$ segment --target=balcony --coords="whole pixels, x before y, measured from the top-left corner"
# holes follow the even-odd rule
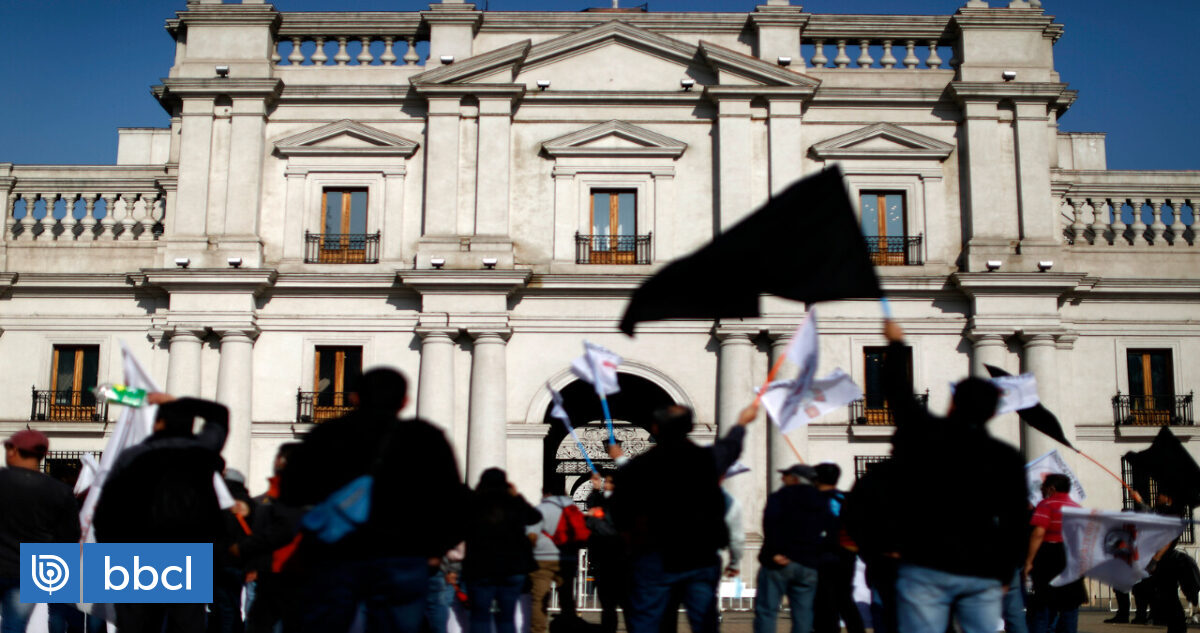
[[[107,402],[98,402],[92,391],[67,391],[37,390],[35,387],[32,391],[31,421],[107,422]]]
[[[1193,394],[1171,396],[1173,395],[1143,396],[1123,395],[1118,392],[1112,399],[1115,425],[1120,426],[1190,426],[1194,424],[1192,408]]]
[[[305,392],[297,390],[297,399],[296,422],[302,424],[318,423],[339,417],[351,411],[354,407],[349,404],[345,392]]]
[[[576,264],[628,265],[643,265],[652,263],[652,234],[640,235],[583,235],[576,233]]]
[[[908,266],[921,264],[921,252],[922,235],[914,236],[893,237],[865,236],[869,256],[873,265],[878,266]]]
[[[374,264],[379,262],[379,252],[380,234],[377,230],[374,234],[316,234],[305,232],[305,263],[332,264]]]
[[[854,425],[877,426],[895,426],[894,414],[884,399],[882,395],[868,395],[867,397],[851,402],[849,408],[850,424]],[[921,406],[927,407],[929,394],[927,390],[923,393],[913,395]]]

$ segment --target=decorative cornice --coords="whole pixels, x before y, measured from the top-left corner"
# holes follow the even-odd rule
[[[478,55],[414,75],[408,80],[415,86],[421,84],[443,84],[463,82],[469,78],[492,72],[507,65],[513,65],[512,77],[515,77],[522,62],[528,54],[532,46],[531,40],[526,39],[483,54]]]
[[[1074,91],[1067,90],[1067,84],[1050,82],[982,82],[952,81],[949,86],[950,94],[961,102],[974,101],[995,101],[1003,99],[1011,99],[1015,101],[1026,101],[1037,100],[1049,102],[1056,102]]]
[[[168,28],[177,28],[182,25],[231,26],[274,26],[280,21],[281,15],[271,4],[189,4],[186,11],[176,11],[176,19],[168,23]]]
[[[875,159],[888,158],[945,160],[955,149],[954,145],[887,122],[881,122],[816,143],[811,148],[812,153],[819,158],[827,160],[861,158]],[[892,147],[868,147],[863,145],[874,139],[884,139],[891,142]]]
[[[397,276],[401,283],[421,294],[494,294],[498,292],[510,295],[527,284],[533,273],[527,270],[431,270],[406,270],[397,272]]]
[[[635,156],[643,157],[658,156],[677,158],[683,154],[687,147],[687,143],[633,124],[616,120],[612,120],[542,142],[540,147],[550,156],[626,157]],[[634,143],[636,146],[617,147],[599,146],[592,143],[609,136],[614,136]]]
[[[1043,272],[1021,273],[990,272],[978,273],[955,273],[951,275],[952,281],[965,293],[970,296],[990,294],[1013,295],[1043,295],[1047,294],[1058,295],[1073,291],[1080,286],[1086,276],[1084,273],[1061,273]]]
[[[273,285],[277,277],[277,273],[274,269],[230,268],[213,268],[179,269],[142,269],[146,286],[161,288],[168,292],[244,293],[249,291],[257,296]]]
[[[713,67],[768,85],[794,86],[815,90],[822,81],[811,76],[787,69],[776,64],[702,40],[699,45],[699,51]]]
[[[339,121],[281,139],[275,142],[276,151],[284,156],[335,156],[388,155],[408,158],[414,154],[419,146],[417,142],[347,119]],[[333,139],[340,136],[347,136],[371,143],[370,147],[357,146],[315,145],[320,142]]]

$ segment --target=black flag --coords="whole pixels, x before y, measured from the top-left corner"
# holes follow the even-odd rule
[[[1132,484],[1149,504],[1154,502],[1149,495],[1149,480],[1153,479],[1158,484],[1158,489],[1172,497],[1175,503],[1190,506],[1200,505],[1200,467],[1175,435],[1168,427],[1163,426],[1148,449],[1138,452],[1128,452],[1125,457],[1132,467]]]
[[[1019,418],[1029,426],[1069,448],[1076,450],[1066,437],[1056,416],[1040,403],[1034,406],[1017,411]],[[1000,368],[985,364],[984,366],[992,377],[1007,376],[1011,374]]]
[[[638,322],[674,318],[730,318],[759,316],[759,295],[768,294],[805,302],[854,298],[878,298],[883,296],[839,168],[835,166],[798,182],[696,252],[671,263],[635,291],[621,322],[621,330],[631,337]]]

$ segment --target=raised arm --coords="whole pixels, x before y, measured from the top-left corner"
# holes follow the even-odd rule
[[[915,398],[907,365],[903,360],[905,355],[904,330],[896,323],[889,319],[884,322],[883,333],[889,344],[885,356],[883,367],[883,392],[889,408],[894,412],[897,427],[918,418],[921,413],[921,406]]]

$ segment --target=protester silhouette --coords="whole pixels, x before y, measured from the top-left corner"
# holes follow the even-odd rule
[[[399,631],[416,633],[422,624],[431,568],[439,564],[442,554],[462,540],[465,531],[461,517],[465,492],[453,453],[441,430],[424,421],[397,419],[407,400],[407,381],[398,371],[380,368],[367,371],[350,385],[348,398],[355,409],[344,416],[318,424],[292,453],[281,476],[280,502],[302,508],[318,505],[345,486],[371,474],[370,512],[365,524],[335,542],[324,542],[314,533],[305,530],[288,569],[300,575],[295,619],[286,626],[292,632],[339,633],[348,629],[363,604],[368,633]]]
[[[250,534],[243,536],[234,547],[234,554],[240,557],[247,571],[254,579],[254,593],[249,605],[246,623],[247,633],[273,633],[278,623],[295,610],[294,597],[296,589],[294,575],[284,573],[284,565],[293,552],[302,511],[280,501],[280,475],[286,467],[291,453],[301,444],[289,442],[280,446],[275,458],[267,492],[255,498]]]
[[[153,433],[141,443],[123,450],[105,481],[93,519],[97,541],[117,543],[213,543],[215,561],[219,561],[230,543],[214,485],[214,474],[224,471],[224,463],[220,455],[228,432],[228,409],[221,404],[195,398],[177,398],[163,393],[149,393],[145,402],[158,405]],[[198,633],[206,630],[205,604],[115,604],[116,624],[121,633],[159,633],[164,627],[173,633]],[[198,434],[192,431],[197,416],[205,420]]]
[[[845,494],[836,488],[842,472],[837,464],[826,462],[815,465],[814,486],[826,500],[834,520],[834,527],[827,536],[818,569],[818,584],[814,607],[814,632],[819,633],[839,633],[841,627],[839,620],[845,622],[847,633],[865,633],[864,625],[853,596],[853,585],[857,562],[856,552],[849,548],[854,546],[841,524],[841,510],[845,503]]]
[[[537,568],[533,555],[533,544],[527,534],[527,527],[538,523],[542,518],[541,513],[527,502],[507,480],[505,472],[498,468],[489,468],[482,473],[474,494],[467,519],[466,554],[463,564],[463,578],[470,603],[470,633],[491,633],[493,622],[497,633],[515,633],[515,609],[529,573]],[[493,617],[493,603],[499,608]]]
[[[1042,486],[1043,499],[1036,507],[1029,523],[1032,527],[1027,557],[1022,574],[1031,580],[1032,589],[1026,602],[1029,633],[1073,633],[1077,631],[1079,606],[1088,599],[1082,578],[1059,588],[1049,583],[1066,568],[1067,555],[1062,532],[1062,507],[1081,507],[1070,498],[1071,480],[1065,474],[1053,473],[1046,476]]]

